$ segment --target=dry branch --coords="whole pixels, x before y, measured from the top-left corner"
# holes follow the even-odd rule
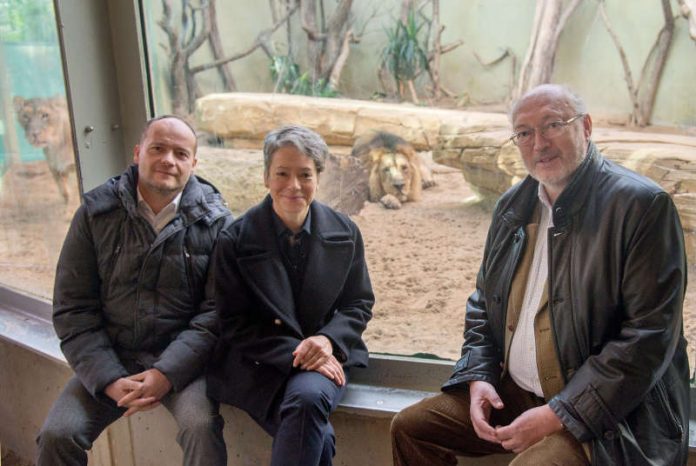
[[[268,54],[268,49],[265,48],[270,37],[277,29],[281,27],[286,20],[297,10],[298,6],[296,5],[290,9],[285,16],[276,22],[272,27],[261,32],[257,37],[254,42],[247,50],[229,57],[223,58],[207,64],[197,66],[190,69],[191,73],[195,74],[218,66],[227,63],[238,60],[247,56],[260,47],[264,48]]]
[[[529,46],[522,65],[518,82],[514,92],[514,98],[519,97],[537,85],[550,82],[554,67],[555,57],[561,34],[568,20],[583,0],[572,0],[566,7],[561,0],[537,0],[533,25]]]
[[[650,123],[657,91],[672,42],[674,27],[674,18],[671,6],[670,0],[661,0],[662,11],[665,23],[658,35],[644,63],[638,83],[634,83],[629,64],[624,50],[615,31],[612,27],[603,5],[604,0],[600,0],[600,12],[606,27],[614,42],[621,58],[628,90],[633,109],[631,113],[629,124],[641,126],[645,126]]]
[[[619,53],[624,71],[624,76],[633,108],[633,112],[637,112],[638,108],[637,98],[637,94],[632,74],[625,51],[609,19],[604,6],[604,1],[602,0],[599,5],[599,10],[605,26],[611,37]]]
[[[217,27],[217,20],[216,5],[214,0],[211,0],[208,9],[208,20],[211,25],[210,33],[208,38],[211,50],[214,60],[218,60],[224,57],[224,51],[218,28]],[[230,91],[237,91],[237,86],[231,72],[227,66],[227,62],[222,64],[218,65],[218,71],[223,84],[223,89]]]

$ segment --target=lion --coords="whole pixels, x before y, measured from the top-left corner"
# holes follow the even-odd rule
[[[386,209],[400,209],[403,202],[411,202],[420,200],[423,188],[427,188],[435,185],[431,172],[424,162],[416,153],[412,146],[399,136],[385,132],[377,132],[358,139],[354,145],[352,155],[361,159],[367,168],[369,175],[369,201],[374,202],[380,202]]]
[[[75,160],[71,129],[67,105],[65,98],[60,96],[56,96],[48,98],[26,98],[15,96],[13,101],[18,120],[24,130],[26,138],[31,145],[42,149],[51,174],[66,205],[70,196],[69,191],[68,178],[71,172],[75,170]]]

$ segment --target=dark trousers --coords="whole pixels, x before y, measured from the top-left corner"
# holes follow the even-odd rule
[[[259,423],[273,438],[271,466],[331,466],[335,450],[335,437],[333,428],[329,421],[329,414],[335,410],[345,390],[345,386],[340,387],[324,376],[314,371],[296,371],[290,376],[283,395],[276,403],[275,418]]]
[[[404,409],[393,418],[391,429],[393,458],[395,466],[422,466],[457,465],[456,455],[474,457],[493,454],[508,453],[502,446],[480,439],[475,432],[470,420],[470,402],[468,390],[455,390],[431,397]],[[545,438],[518,455],[510,464],[516,466],[527,465],[534,466],[541,465],[588,466],[589,462],[582,445],[566,430],[556,433]],[[502,410],[492,410],[490,424],[494,426],[499,425],[508,425],[522,413],[527,410],[544,404],[544,400],[520,388],[508,377],[501,383],[498,392],[505,406]]]

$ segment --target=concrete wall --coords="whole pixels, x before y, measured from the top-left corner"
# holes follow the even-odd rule
[[[0,439],[0,443],[24,459],[32,460],[36,454],[35,437],[48,411],[72,373],[66,365],[0,339]],[[177,429],[173,418],[161,407],[154,410],[137,414],[129,419],[122,418],[105,431],[97,440],[89,454],[89,466],[156,466],[181,464],[182,454],[175,440]],[[386,466],[392,464],[389,431],[390,418],[361,416],[339,411],[331,415],[337,438],[337,452],[334,462],[335,466]],[[242,411],[225,405],[221,409],[225,422],[224,435],[228,450],[228,464],[236,466],[258,466],[270,463],[271,438]],[[508,463],[509,457],[496,455],[486,459],[462,460],[460,465],[501,466]]]
[[[513,80],[525,55],[534,14],[535,0],[474,0],[465,2],[441,1],[441,19],[445,28],[442,39],[445,44],[461,39],[465,44],[442,57],[442,83],[463,101],[474,105],[500,103],[508,98]],[[594,115],[623,122],[630,111],[630,102],[618,53],[598,13],[598,2],[583,2],[569,21],[560,41],[553,81],[568,83],[585,96]],[[400,7],[400,0],[362,0],[354,3],[355,30],[365,30],[361,42],[352,46],[348,63],[343,75],[340,90],[346,97],[366,99],[379,89],[377,69],[386,38],[385,30],[391,27]],[[696,98],[691,84],[696,73],[696,42],[688,36],[687,23],[682,17],[675,21],[674,41],[657,97],[653,118],[654,123],[681,126],[696,126]],[[663,23],[660,3],[653,0],[632,0],[630,9],[620,0],[606,0],[606,10],[625,48],[634,79],[638,80],[643,63]],[[247,50],[259,32],[272,24],[268,2],[231,1],[218,3],[219,26],[226,52],[232,54]],[[163,112],[169,108],[166,85],[166,41],[156,23],[161,14],[159,2],[147,3],[149,39],[158,109]],[[266,55],[259,49],[250,55],[229,65],[241,92],[269,92],[273,89]],[[197,75],[204,94],[223,91],[215,69]],[[305,60],[306,41],[296,14],[291,27],[299,63]],[[287,31],[280,27],[271,38],[279,53],[287,53]],[[192,59],[194,65],[209,61],[209,50],[202,46]],[[483,66],[497,58],[507,49],[515,56],[516,67],[513,71],[513,60],[509,57],[492,66]],[[678,5],[673,1],[673,12],[678,15]],[[334,2],[325,2],[329,9]]]

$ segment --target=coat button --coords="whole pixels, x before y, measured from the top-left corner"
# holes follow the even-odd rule
[[[604,438],[607,440],[611,441],[615,439],[616,437],[616,433],[613,431],[608,431],[604,433]]]
[[[275,318],[273,324],[274,322],[274,325],[278,326],[282,325],[282,323],[281,319]]]
[[[260,365],[260,362],[258,361],[254,361],[254,364],[258,366]]]

